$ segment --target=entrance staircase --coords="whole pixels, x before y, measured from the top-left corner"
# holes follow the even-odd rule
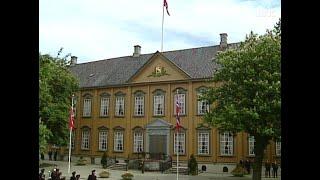
[[[177,163],[176,161],[172,161],[172,167],[169,169],[164,172],[168,174],[173,173],[175,173],[173,174],[177,173],[177,170],[178,168],[179,174],[187,175],[188,173],[188,165],[187,161],[179,161],[179,166],[177,167]]]
[[[127,171],[128,170],[128,166],[127,163],[116,163],[108,167],[108,169],[113,170],[120,170]]]

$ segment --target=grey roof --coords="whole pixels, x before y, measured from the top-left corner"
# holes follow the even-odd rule
[[[70,67],[71,72],[75,74],[79,81],[80,88],[96,87],[127,84],[129,79],[156,53],[151,54],[142,54],[138,57],[129,56],[114,58],[103,60],[79,64]],[[195,48],[163,52],[162,53],[167,59],[171,61],[190,76],[192,79],[203,78],[207,78],[212,76],[215,68],[217,68],[217,64],[215,63],[214,58],[220,49],[219,45],[215,46],[212,46]],[[229,44],[229,46],[234,47],[237,43],[233,44]]]

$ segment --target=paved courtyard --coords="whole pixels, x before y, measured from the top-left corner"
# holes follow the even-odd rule
[[[76,171],[76,173],[81,175],[80,179],[87,179],[88,175],[91,174],[91,170],[95,169],[98,178],[96,179],[121,180],[121,175],[126,171],[111,170],[107,169],[108,172],[110,172],[110,178],[99,178],[99,173],[104,170],[100,165],[90,164],[83,166],[75,166],[75,163],[71,163],[71,167],[70,174],[68,174],[68,161],[55,161],[41,160],[40,164],[45,163],[56,164],[62,174],[62,177],[66,176],[66,180],[70,180],[71,172]],[[252,176],[248,175],[244,177],[233,177],[230,173],[226,174],[206,173],[207,172],[199,174],[198,176],[179,175],[179,180],[251,180]],[[140,172],[142,171],[132,170],[127,171],[134,175],[134,180],[176,180],[176,174],[163,174],[160,172],[146,172],[143,174]],[[53,169],[55,167],[53,166],[44,168],[46,173],[46,180],[48,177],[48,171]],[[277,178],[261,178],[267,180],[277,180],[282,179],[279,177]],[[39,171],[43,168],[39,168]]]

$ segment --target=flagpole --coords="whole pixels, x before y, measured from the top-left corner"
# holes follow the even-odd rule
[[[178,165],[179,161],[178,163],[179,155],[179,134],[178,136],[179,130],[179,126],[177,126],[177,148],[176,146],[177,154],[177,180],[180,178],[178,178],[179,174],[179,163]],[[176,91],[177,95],[177,100],[176,98],[177,102],[175,103],[178,103],[178,88]],[[178,112],[177,113],[181,113],[179,112]],[[179,116],[178,114],[176,115]]]
[[[161,48],[161,52],[163,52],[163,32],[164,18],[164,3],[163,5],[163,10],[162,23],[162,35]]]
[[[71,162],[70,164],[71,160],[71,145],[72,131],[72,127],[69,127],[70,131],[69,138],[69,151],[68,166],[68,174],[70,174],[70,170]],[[71,109],[73,114],[73,105],[74,93],[72,96],[72,108]]]

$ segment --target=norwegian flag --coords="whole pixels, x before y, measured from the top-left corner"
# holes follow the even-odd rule
[[[170,14],[168,10],[168,4],[166,0],[164,0],[163,6],[166,7],[167,14],[170,16]]]
[[[176,97],[176,127],[178,131],[181,126],[180,117],[180,115],[181,107],[179,103],[178,94]]]
[[[72,106],[70,109],[69,124],[69,129],[73,130],[75,126],[74,125],[74,111]]]

